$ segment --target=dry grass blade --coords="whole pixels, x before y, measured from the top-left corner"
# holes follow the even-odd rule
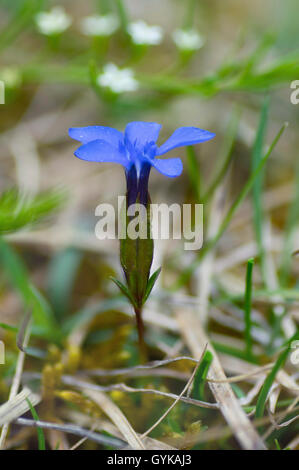
[[[109,421],[97,418],[94,418],[80,412],[67,409],[65,412],[66,417],[77,423],[81,426],[87,427],[94,428],[99,431],[103,431],[115,437],[121,438],[122,436],[119,430],[114,424]],[[158,440],[146,436],[143,440],[147,450],[177,450],[176,448]]]
[[[81,427],[76,425],[70,424],[60,424],[42,421],[38,421],[27,419],[22,418],[18,418],[14,423],[24,426],[37,427],[46,429],[55,430],[62,432],[73,434],[79,436],[83,436],[84,440],[89,439],[102,445],[111,446],[118,448],[122,448],[126,446],[124,442],[118,439],[102,435],[86,429],[80,428]]]
[[[271,434],[274,430],[279,429],[279,427],[283,427],[288,425],[295,420],[291,418],[290,422],[285,422],[286,424],[282,423],[284,425],[280,426],[282,420],[291,412],[295,410],[296,410],[296,406],[299,401],[299,396],[297,396],[289,406],[286,410],[279,414],[279,422],[275,421],[275,417],[270,412],[269,414],[269,418],[272,424],[272,425],[265,433],[263,437],[265,439],[267,439]],[[295,417],[298,418],[299,414]]]
[[[29,340],[30,334],[30,323],[31,315],[32,314],[28,313],[25,315],[25,319],[18,335],[17,344],[20,350],[17,361],[15,373],[12,383],[9,396],[9,401],[15,398],[19,389],[21,381],[24,364],[25,358],[25,351],[24,349],[27,345]],[[5,440],[8,432],[9,427],[9,423],[5,423],[2,428],[0,439],[0,450],[4,447]]]
[[[113,376],[130,374],[137,370],[146,370],[155,368],[163,366],[184,360],[194,362],[192,363],[197,363],[198,361],[192,357],[186,356],[180,356],[174,358],[151,362],[147,364],[134,366],[129,368],[113,369],[109,370],[105,369],[92,369],[87,371],[89,375],[106,376]]]
[[[245,374],[241,374],[236,376],[224,379],[218,379],[207,378],[208,383],[236,383],[247,379],[265,372],[273,368],[273,363],[270,363]]]
[[[29,400],[33,406],[37,405],[41,400],[40,396],[29,389],[26,386],[23,390],[14,397],[5,403],[0,407],[0,426],[1,426],[14,420],[28,411],[30,408],[27,400]]]
[[[299,419],[299,415],[296,416],[284,422],[279,424],[275,421],[273,416],[269,412],[269,416],[271,420],[271,422],[276,430],[278,430],[284,427],[286,427],[290,425],[292,423]]]
[[[98,385],[84,381],[79,380],[71,376],[62,376],[62,382],[68,385],[74,386],[81,389],[88,388],[86,389],[102,392],[109,392],[117,390],[129,393],[138,393],[153,394],[176,400],[180,398],[180,400],[186,403],[200,407],[210,409],[219,409],[218,403],[211,403],[198,400],[182,396],[181,397],[175,394],[153,389],[147,388],[134,388],[122,383],[113,384],[105,386]]]
[[[252,450],[265,449],[265,445],[246,415],[236,397],[229,383],[225,382],[223,383],[210,383],[209,386],[216,400],[219,404],[222,414],[229,425],[235,437],[243,449]],[[201,345],[208,343],[208,349],[213,353],[213,361],[209,370],[208,378],[215,380],[227,380],[217,354],[211,345],[201,325],[199,320],[194,313],[186,309],[177,311],[177,319],[186,342],[192,353],[196,357],[200,352]]]
[[[138,450],[143,450],[146,448],[137,434],[134,430],[129,422],[125,416],[119,408],[102,392],[92,390],[88,389],[84,389],[83,393],[96,403],[111,420],[118,428],[128,443],[133,449]]]

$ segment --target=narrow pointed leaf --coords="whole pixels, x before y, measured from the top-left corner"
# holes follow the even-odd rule
[[[110,278],[117,286],[121,291],[128,299],[133,306],[135,306],[135,302],[128,288],[122,282],[115,278],[111,276],[110,277]]]
[[[157,269],[149,279],[148,282],[144,298],[144,303],[145,303],[149,296],[160,274],[162,268],[161,267]]]

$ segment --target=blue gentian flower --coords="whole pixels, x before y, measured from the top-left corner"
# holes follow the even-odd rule
[[[159,147],[156,143],[162,126],[153,122],[131,122],[126,127],[124,133],[112,128],[104,126],[91,126],[79,128],[69,128],[70,137],[83,143],[73,154],[77,157],[84,160],[96,162],[112,162],[121,164],[125,169],[127,181],[128,197],[128,206],[138,200],[141,204],[146,204],[148,195],[148,180],[151,166],[167,177],[176,177],[181,174],[183,166],[180,158],[161,159],[157,158],[175,148],[200,143],[211,139],[216,135],[211,132],[194,127],[179,127],[166,142]]]

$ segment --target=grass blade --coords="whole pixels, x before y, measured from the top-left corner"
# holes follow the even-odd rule
[[[200,202],[201,184],[201,179],[200,168],[198,160],[197,160],[195,151],[193,146],[189,146],[186,148],[187,158],[187,169],[191,187],[196,201],[198,203]]]
[[[206,378],[211,364],[213,360],[213,355],[208,349],[205,353],[194,378],[194,380],[192,392],[192,396],[196,399],[203,401],[204,401],[204,391]]]
[[[247,265],[246,281],[245,300],[245,304],[244,308],[245,314],[245,340],[246,346],[245,351],[249,358],[253,357],[252,356],[252,345],[251,328],[252,324],[251,319],[251,315],[252,293],[252,274],[254,263],[254,259],[249,259]]]
[[[253,219],[256,239],[262,275],[264,282],[266,278],[266,270],[264,249],[263,242],[263,212],[262,203],[263,181],[263,172],[261,172],[255,179],[252,190],[253,214]],[[262,158],[263,146],[268,122],[269,102],[268,97],[265,101],[261,111],[260,121],[252,153],[252,172],[254,173]]]
[[[280,369],[285,363],[291,348],[291,345],[294,340],[299,338],[299,332],[297,332],[292,338],[288,340],[288,344],[286,348],[282,352],[279,356],[275,363],[273,368],[267,377],[259,394],[256,406],[256,411],[255,415],[257,419],[263,417],[264,413],[265,406],[268,394],[277,374]]]
[[[294,198],[289,211],[286,224],[285,235],[282,257],[280,275],[280,287],[287,287],[290,275],[290,271],[292,260],[292,250],[293,244],[296,228],[299,222],[299,164],[298,164],[296,173],[295,182],[295,191]]]
[[[46,450],[45,438],[44,433],[42,428],[38,427],[37,426],[38,445],[38,450]],[[39,421],[39,417],[35,409],[28,398],[26,400],[30,408],[31,413],[33,417],[34,421]]]
[[[237,135],[238,130],[238,126],[240,118],[240,109],[236,108],[233,112],[226,133],[226,137],[223,148],[222,153],[223,154],[220,159],[220,167],[216,170],[216,174],[212,182],[203,197],[202,202],[204,204],[209,200],[214,193],[217,188],[222,181],[230,165],[231,161],[233,157],[233,151]]]

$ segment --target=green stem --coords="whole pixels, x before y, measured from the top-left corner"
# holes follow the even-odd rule
[[[189,0],[187,8],[186,20],[185,21],[184,28],[187,29],[191,29],[194,23],[196,7],[197,0]]]
[[[138,332],[138,338],[140,357],[140,362],[142,363],[146,363],[147,361],[147,348],[144,337],[144,323],[142,317],[142,308],[135,307],[134,309],[135,311],[137,328]]]
[[[246,346],[245,351],[249,358],[253,357],[252,356],[252,347],[251,328],[252,324],[251,319],[252,293],[252,274],[254,263],[254,259],[249,259],[247,265],[246,281],[245,302],[245,338]]]
[[[120,21],[121,25],[121,27],[124,33],[127,33],[128,22],[128,18],[125,6],[123,0],[116,0],[116,4]]]

